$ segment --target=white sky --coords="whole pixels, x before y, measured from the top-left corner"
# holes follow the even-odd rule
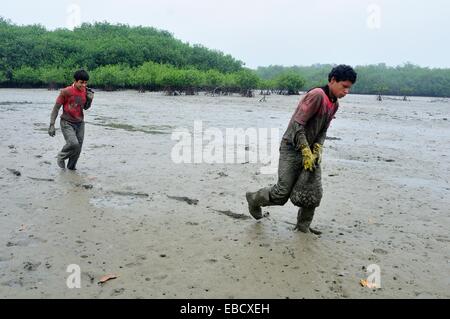
[[[409,0],[317,0],[313,1],[295,0],[105,0],[65,0],[53,1],[47,0],[31,1],[19,0],[9,1],[1,0],[0,15],[18,24],[29,24],[40,23],[50,29],[69,26],[70,21],[77,21],[77,15],[70,11],[70,4],[77,4],[80,9],[81,22],[107,21],[112,23],[151,26],[171,32],[176,38],[192,44],[197,43],[230,54],[252,68],[273,64],[288,65],[309,65],[315,63],[345,63],[354,65],[384,62],[389,65],[397,65],[408,61],[422,66],[439,67],[450,67],[450,2],[442,0]]]

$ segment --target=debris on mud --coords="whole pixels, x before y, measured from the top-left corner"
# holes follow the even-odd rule
[[[180,201],[183,201],[190,205],[197,205],[199,201],[200,200],[194,199],[192,199],[187,197],[183,197],[171,196],[167,195],[168,198]]]

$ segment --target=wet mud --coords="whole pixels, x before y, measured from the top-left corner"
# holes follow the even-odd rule
[[[245,193],[275,183],[276,175],[260,174],[261,165],[245,159],[244,164],[179,164],[172,162],[172,131],[185,128],[192,132],[194,121],[202,120],[204,128],[279,128],[281,137],[298,102],[298,96],[267,96],[264,105],[253,99],[231,96],[165,96],[159,93],[115,92],[97,92],[95,102],[86,115],[85,141],[76,172],[61,170],[56,164],[56,155],[65,142],[59,129],[53,139],[47,135],[47,125],[56,95],[52,91],[0,89],[0,197],[0,298],[449,298],[450,248],[450,193],[450,127],[447,120],[450,116],[449,102],[427,98],[412,98],[407,102],[389,99],[378,102],[375,96],[349,96],[343,99],[336,119],[330,127],[322,164],[323,199],[312,224],[322,235],[306,234],[293,231],[298,211],[292,204],[263,208],[264,218],[257,222],[248,215]],[[371,265],[379,265],[381,272],[381,289],[369,289],[360,285],[360,279],[366,279]],[[66,284],[68,266],[74,264],[81,268],[81,289],[69,289]],[[99,285],[99,280],[110,273],[118,277]],[[249,153],[257,146],[245,141]]]

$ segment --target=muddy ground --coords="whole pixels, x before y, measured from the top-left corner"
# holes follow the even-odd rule
[[[0,94],[0,199],[0,298],[380,298],[450,298],[449,178],[450,174],[450,101],[430,98],[413,98],[408,102],[390,99],[379,102],[372,96],[351,95],[342,100],[340,110],[330,129],[324,150],[323,175],[324,197],[313,224],[324,233],[320,236],[293,232],[297,209],[291,204],[263,209],[269,216],[258,222],[249,218],[244,193],[276,182],[276,175],[260,174],[261,163],[209,164],[175,164],[170,157],[174,144],[170,133],[182,127],[192,130],[194,120],[203,120],[204,126],[222,129],[233,127],[279,128],[282,135],[299,97],[267,96],[267,102],[258,102],[259,98],[192,96],[167,97],[159,93],[115,92],[97,92],[93,107],[86,115],[86,131],[84,148],[76,172],[63,171],[57,167],[55,156],[65,142],[58,128],[55,139],[47,136],[49,117],[57,91],[1,89]],[[360,280],[367,277],[366,268],[372,264],[379,265],[381,272],[381,289],[375,290],[360,286]],[[80,289],[68,289],[66,268],[71,264],[79,265],[82,272]],[[99,286],[98,281],[105,274],[114,274],[119,277]]]

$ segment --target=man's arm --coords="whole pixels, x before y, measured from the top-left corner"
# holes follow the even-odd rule
[[[55,126],[55,122],[58,115],[60,109],[62,105],[58,103],[56,103],[53,108],[50,118],[50,125],[48,131],[49,135],[52,137],[54,137],[56,133]]]
[[[62,105],[64,105],[66,98],[67,93],[65,89],[61,90],[59,95],[56,100],[55,104],[51,113],[50,120],[50,126],[48,132],[51,137],[55,137],[55,122],[58,115],[60,109]]]
[[[323,145],[326,139],[328,127],[327,127],[323,129],[319,134],[316,139],[315,144],[318,144]]]
[[[51,113],[50,121],[50,125],[54,125],[60,109],[62,105],[58,103],[56,103],[53,108],[52,112]]]
[[[311,150],[309,146],[309,143],[306,136],[305,126],[295,121],[293,122],[294,136],[293,140],[295,149],[301,151],[303,162],[303,166],[305,170],[314,171],[314,164],[316,159]]]
[[[314,168],[314,163],[316,159],[310,148],[310,144],[306,136],[306,126],[309,120],[315,115],[322,104],[323,98],[322,93],[316,90],[312,90],[306,94],[300,103],[292,120],[292,142],[296,150],[300,150],[302,155],[304,169],[312,171]]]
[[[86,90],[87,94],[86,95],[86,103],[84,107],[84,110],[88,110],[91,107],[94,96],[94,92],[95,93],[92,89],[88,88]]]
[[[318,164],[321,164],[322,158],[323,146],[325,142],[327,134],[327,131],[330,125],[333,118],[337,111],[337,107],[332,116],[325,126],[321,131],[317,137],[315,142],[313,146],[313,154],[316,158]]]
[[[323,145],[325,141],[327,133],[328,126],[327,126],[320,132],[313,146],[313,155],[314,155],[316,159],[318,164],[321,164],[322,159]]]
[[[304,145],[307,145],[309,148],[309,143],[307,139],[306,134],[305,126],[301,124],[294,120],[292,124],[293,126],[292,128],[294,133],[293,142],[294,146],[296,150],[301,150]]]

